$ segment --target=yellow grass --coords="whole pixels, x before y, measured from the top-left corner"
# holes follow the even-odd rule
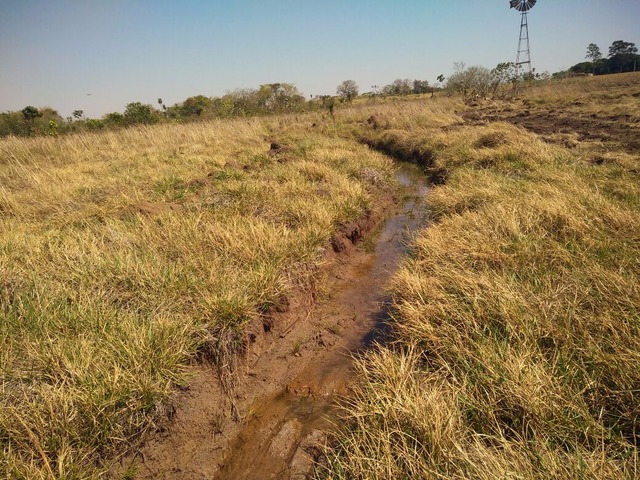
[[[437,97],[355,104],[336,111],[336,122],[320,114],[141,128],[54,138],[0,139],[0,478],[98,478],[107,466],[103,460],[119,455],[170,406],[171,392],[188,382],[187,365],[206,355],[223,368],[243,344],[243,327],[254,317],[278,304],[294,284],[312,280],[332,231],[341,223],[362,216],[389,185],[392,161],[362,144],[403,159],[420,162],[438,184],[428,198],[432,224],[416,237],[411,257],[393,279],[394,342],[364,356],[357,365],[363,381],[346,405],[347,421],[320,477],[357,479],[434,478],[634,478],[639,475],[638,435],[640,368],[640,213],[639,154],[605,141],[581,142],[568,150],[507,123],[464,125],[460,99]],[[624,114],[631,135],[638,115],[638,75],[556,82],[525,91],[524,99],[498,104],[516,111],[536,108],[617,117]],[[278,154],[268,153],[272,139],[291,147]]]
[[[640,155],[620,153],[622,160],[593,164],[588,153],[604,148],[600,141],[571,150],[542,142],[537,136],[506,123],[438,128],[438,123],[406,120],[383,131],[360,128],[360,137],[376,147],[404,158],[429,159],[429,171],[447,171],[446,184],[435,187],[428,197],[433,223],[416,237],[412,256],[395,276],[392,288],[394,307],[394,342],[364,356],[359,363],[362,384],[345,406],[346,428],[342,428],[327,468],[319,469],[319,477],[356,479],[427,478],[521,479],[637,478],[640,473],[638,448],[640,413]],[[603,95],[614,80],[588,86],[589,95]],[[553,103],[565,94],[549,88],[545,101]]]
[[[148,428],[167,405],[172,390],[186,383],[185,368],[200,355],[209,355],[223,367],[227,359],[224,354],[241,350],[243,326],[253,317],[277,304],[296,282],[305,282],[318,266],[329,237],[339,224],[362,216],[389,182],[392,162],[353,142],[309,132],[313,118],[277,117],[269,120],[231,121],[185,125],[166,125],[95,134],[71,135],[59,138],[3,139],[0,147],[0,478],[96,478],[105,466],[101,461],[124,452],[132,439]],[[268,154],[271,138],[290,146],[288,152]]]

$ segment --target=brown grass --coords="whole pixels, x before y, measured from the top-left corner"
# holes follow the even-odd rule
[[[446,184],[434,188],[428,199],[434,222],[416,238],[412,255],[393,281],[395,341],[364,356],[359,365],[362,384],[344,408],[348,427],[341,429],[328,469],[318,474],[330,478],[369,479],[414,478],[558,478],[637,478],[639,471],[640,373],[640,195],[638,154],[621,153],[622,162],[588,162],[589,154],[602,148],[603,142],[587,143],[571,152],[507,123],[433,128],[434,122],[421,122],[409,128],[393,125],[384,132],[362,129],[359,133],[374,142],[397,149],[430,151],[433,165],[448,171]],[[567,93],[550,85],[535,92],[552,106]],[[590,78],[585,90],[596,96],[613,87],[609,78],[596,85]]]
[[[187,383],[186,367],[200,355],[211,355],[223,370],[232,355],[242,350],[244,327],[250,319],[278,304],[295,283],[307,281],[319,264],[330,236],[340,224],[363,216],[389,181],[392,165],[388,159],[350,141],[308,132],[312,118],[277,117],[265,120],[216,122],[179,126],[168,125],[57,138],[5,139],[0,142],[0,478],[97,478],[104,466],[100,461],[124,453],[131,440],[144,431],[169,407],[171,392]],[[289,146],[285,155],[268,153],[273,138]]]

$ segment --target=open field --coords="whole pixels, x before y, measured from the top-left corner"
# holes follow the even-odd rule
[[[210,359],[226,374],[242,348],[246,323],[280,303],[294,285],[311,283],[330,237],[340,224],[363,217],[390,181],[391,161],[352,142],[308,132],[308,124],[285,117],[270,120],[234,121],[182,126],[161,126],[101,134],[0,141],[0,369],[3,375],[0,391],[0,478],[87,478],[100,472],[100,460],[121,453],[161,415],[173,391],[188,382],[186,367],[201,356]],[[273,138],[282,145],[270,145]]]
[[[389,342],[364,354],[356,363],[360,381],[344,402],[345,419],[315,474],[319,478],[371,479],[422,478],[635,478],[639,475],[638,431],[640,396],[640,154],[636,148],[640,132],[640,74],[626,74],[546,83],[526,90],[521,98],[466,106],[459,98],[443,96],[364,102],[336,110],[336,120],[319,114],[158,126],[54,138],[0,139],[0,477],[33,479],[105,478],[108,466],[176,409],[176,392],[194,384],[194,364],[211,361],[222,384],[234,382],[235,364],[246,350],[246,327],[265,314],[285,306],[294,289],[313,289],[334,233],[343,225],[365,217],[394,190],[392,158],[419,163],[435,185],[428,196],[430,225],[415,236],[409,257],[391,281],[393,323]],[[286,354],[318,355],[301,343]],[[205,422],[215,430],[217,419]]]
[[[426,115],[412,123],[411,117],[379,129],[355,128],[365,142],[396,157],[421,159],[447,180],[428,195],[433,223],[416,237],[412,256],[393,280],[394,342],[364,356],[359,363],[362,384],[344,406],[348,427],[342,428],[328,466],[320,469],[319,477],[359,479],[421,478],[557,478],[637,478],[639,474],[640,366],[640,154],[636,146],[640,135],[640,75],[632,74],[554,83],[527,91],[522,99],[509,102],[485,102],[461,112],[467,120],[443,127]],[[392,118],[396,113],[391,105],[375,112],[381,118]],[[521,121],[535,116],[546,120],[532,123]],[[595,136],[588,133],[598,123]]]

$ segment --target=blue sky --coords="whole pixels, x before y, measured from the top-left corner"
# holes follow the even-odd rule
[[[374,84],[385,85],[397,78],[426,79],[433,83],[439,74],[449,75],[456,61],[493,67],[500,62],[514,60],[519,30],[519,15],[508,7],[508,0],[194,0],[0,0],[0,111],[23,109],[24,105],[51,106],[67,117],[75,109],[83,109],[88,116],[97,117],[111,111],[123,111],[126,104],[134,100],[154,104],[159,96],[169,105],[193,95],[219,96],[230,90],[274,82],[293,82],[305,95],[334,94],[337,83],[354,78],[364,92]],[[559,71],[583,60],[588,43],[597,42],[605,56],[612,41],[623,40],[640,44],[640,0],[540,0],[529,16],[532,61],[537,71]]]

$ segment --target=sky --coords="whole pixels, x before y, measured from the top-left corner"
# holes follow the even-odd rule
[[[434,83],[439,74],[450,75],[455,61],[492,68],[500,62],[515,61],[521,17],[506,0],[65,0],[0,0],[0,112],[22,109],[28,105],[52,107],[65,117],[78,108],[94,119],[112,111],[124,111],[126,103],[138,101],[155,105],[159,97],[169,106],[194,95],[219,96],[237,88],[256,88],[263,83],[292,82],[306,95],[335,94],[336,86],[346,79],[356,80],[362,92],[371,90],[371,85],[385,85],[397,78],[421,79]],[[537,72],[562,70],[584,60],[588,43],[598,43],[605,57],[612,42],[619,39],[640,45],[640,0],[539,0],[529,17],[532,63]]]

